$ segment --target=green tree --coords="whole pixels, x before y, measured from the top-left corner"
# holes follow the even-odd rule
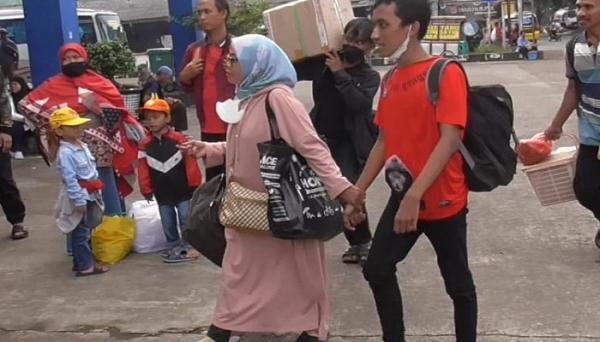
[[[117,41],[112,41],[87,46],[90,59],[90,66],[95,70],[117,84],[115,81],[115,76],[124,76],[135,70],[135,58],[132,52],[123,42]]]

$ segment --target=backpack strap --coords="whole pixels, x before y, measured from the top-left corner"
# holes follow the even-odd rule
[[[439,103],[441,82],[445,71],[450,64],[454,64],[458,65],[465,75],[466,80],[466,73],[462,65],[456,61],[444,58],[440,58],[432,65],[427,74],[426,80],[427,94],[433,106],[436,107]],[[461,141],[459,149],[465,161],[471,170],[475,167],[475,163],[474,159],[462,141]],[[467,88],[469,87],[468,80],[467,82]]]

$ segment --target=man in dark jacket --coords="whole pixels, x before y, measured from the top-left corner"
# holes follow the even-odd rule
[[[10,98],[8,94],[8,80],[5,74],[12,66],[3,65],[0,71],[0,204],[8,220],[12,226],[11,238],[14,240],[23,239],[28,237],[28,231],[23,227],[23,223],[25,216],[25,207],[21,199],[19,191],[13,178],[10,152],[12,145],[12,137],[11,133],[12,123],[12,112],[10,104]],[[4,54],[1,50],[0,54]]]
[[[295,64],[299,80],[313,80],[313,97],[315,105],[311,112],[311,117],[318,132],[326,141],[334,157],[344,176],[354,183],[361,173],[377,135],[373,120],[373,99],[379,87],[380,75],[365,60],[365,55],[373,49],[374,45],[370,37],[373,30],[373,23],[366,18],[357,18],[348,23],[345,28],[343,48],[339,51],[333,51],[324,57],[311,58]],[[354,231],[346,231],[346,237],[350,245],[342,257],[343,263],[358,263],[366,260],[372,237],[367,219]]]

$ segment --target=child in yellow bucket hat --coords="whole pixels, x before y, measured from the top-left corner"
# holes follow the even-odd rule
[[[103,208],[101,197],[101,191],[104,185],[99,179],[95,161],[88,147],[81,140],[86,124],[91,120],[80,117],[75,110],[66,107],[54,111],[49,120],[51,131],[59,138],[59,143],[56,164],[61,175],[63,186],[57,201],[56,220],[57,225],[62,232],[66,234],[70,233],[73,253],[73,269],[78,277],[104,273],[108,271],[106,267],[97,263],[93,256],[90,241],[92,230],[101,223]]]

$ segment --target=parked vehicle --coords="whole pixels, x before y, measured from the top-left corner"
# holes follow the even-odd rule
[[[559,22],[563,27],[570,29],[575,29],[578,27],[578,23],[577,14],[575,9],[563,8],[555,12],[553,17],[553,21]]]
[[[536,15],[528,11],[523,11],[523,26],[521,29],[521,31],[525,32],[525,36],[530,42],[537,43],[542,35],[542,30],[540,26],[539,21]],[[514,25],[519,24],[519,18],[518,13],[513,13],[511,16],[510,25],[506,24],[510,31]],[[507,18],[505,16],[505,21]]]
[[[79,21],[79,31],[80,39],[83,44],[92,44],[100,42],[105,42],[117,40],[126,41],[126,39],[120,19],[117,13],[112,12],[78,8],[77,12]],[[24,15],[22,7],[13,7],[11,8],[0,8],[0,27],[7,29],[12,40],[17,44],[19,52],[19,67],[16,74],[30,80],[30,76],[29,53],[27,43]]]

